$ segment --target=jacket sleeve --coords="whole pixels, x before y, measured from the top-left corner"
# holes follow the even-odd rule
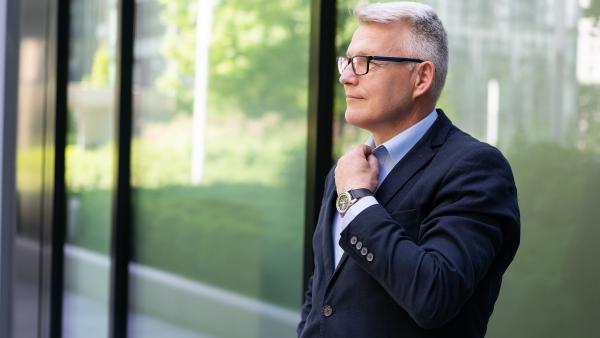
[[[485,145],[468,152],[456,161],[446,173],[437,191],[431,211],[418,226],[420,232],[416,243],[404,224],[400,224],[381,204],[370,206],[359,214],[342,233],[339,245],[388,292],[395,301],[407,311],[419,326],[430,329],[442,326],[458,314],[462,306],[473,293],[478,283],[485,275],[500,250],[507,233],[518,231],[519,217],[514,180],[508,163],[496,148]],[[366,250],[360,251],[355,244],[358,240]],[[388,209],[396,212],[393,205],[386,205]]]

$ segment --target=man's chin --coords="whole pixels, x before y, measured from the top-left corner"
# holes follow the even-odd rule
[[[360,113],[350,110],[346,110],[345,115],[345,119],[347,123],[359,128],[364,129],[368,129],[368,123]]]

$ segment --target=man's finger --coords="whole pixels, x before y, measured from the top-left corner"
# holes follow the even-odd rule
[[[379,169],[379,162],[376,156],[375,156],[371,154],[371,155],[368,156],[368,161],[371,168],[374,168],[378,173]]]
[[[354,149],[354,150],[362,155],[366,158],[371,154],[373,149],[369,146],[365,144],[358,144]]]

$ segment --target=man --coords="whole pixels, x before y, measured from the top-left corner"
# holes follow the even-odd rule
[[[347,106],[345,117],[347,122],[372,132],[368,144],[357,146],[341,157],[328,177],[318,222],[313,239],[315,270],[310,279],[298,332],[299,337],[379,338],[384,337],[484,337],[488,320],[499,292],[502,276],[515,255],[519,242],[520,223],[515,184],[509,164],[497,149],[474,139],[454,126],[435,105],[444,84],[448,61],[447,35],[435,12],[427,5],[401,2],[357,6],[354,13],[360,23],[347,50],[347,56],[338,58],[339,80],[344,87]]]

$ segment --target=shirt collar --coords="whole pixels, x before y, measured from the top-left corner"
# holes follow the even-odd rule
[[[376,148],[385,147],[393,165],[400,161],[413,146],[418,142],[431,126],[438,117],[436,110],[435,109],[424,118],[414,125],[398,134],[391,139],[385,142]],[[372,147],[374,146],[374,139],[372,135],[367,139],[366,144]]]

